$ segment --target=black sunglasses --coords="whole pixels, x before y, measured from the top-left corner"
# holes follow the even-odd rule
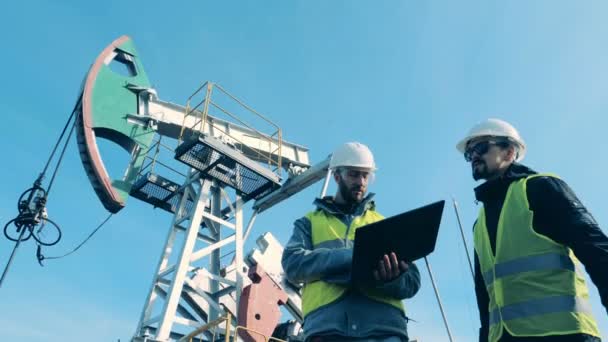
[[[488,152],[491,146],[508,147],[508,142],[500,141],[486,140],[467,147],[464,154],[464,157],[467,162],[471,162],[473,153],[477,153],[480,157],[481,156]]]

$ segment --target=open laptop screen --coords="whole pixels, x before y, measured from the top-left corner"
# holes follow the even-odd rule
[[[368,283],[373,281],[373,271],[383,256],[391,252],[395,252],[399,260],[410,262],[426,256],[434,251],[445,202],[442,200],[404,213],[393,216],[357,229],[355,233],[352,272],[352,280],[356,283]]]

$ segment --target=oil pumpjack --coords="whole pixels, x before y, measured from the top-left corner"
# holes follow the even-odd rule
[[[325,178],[321,192],[325,192],[329,178],[329,158],[311,166],[307,147],[283,140],[282,130],[274,123],[216,84],[208,81],[191,94],[184,105],[162,101],[151,85],[133,41],[128,36],[122,36],[106,47],[97,58],[87,73],[77,107],[76,130],[79,151],[86,172],[100,201],[109,212],[117,213],[126,205],[128,197],[132,196],[174,216],[147,294],[132,341],[170,341],[191,338],[193,329],[200,329],[196,336],[212,339],[217,335],[212,323],[226,321],[225,338],[229,339],[231,330],[240,340],[257,341],[266,340],[273,332],[281,316],[279,305],[283,305],[293,318],[289,334],[293,339],[302,320],[298,285],[286,282],[279,260],[283,248],[270,232],[257,239],[258,248],[245,255],[244,246],[258,215],[294,194]],[[130,159],[123,177],[111,180],[96,142],[99,137],[121,146],[129,153]],[[226,251],[231,257],[230,262],[222,264]]]

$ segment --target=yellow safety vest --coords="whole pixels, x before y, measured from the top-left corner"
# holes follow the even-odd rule
[[[342,248],[346,239],[350,240],[354,240],[356,229],[366,225],[383,219],[384,217],[373,209],[369,209],[361,216],[355,217],[349,228],[336,217],[321,210],[310,212],[306,216],[311,223],[311,231],[313,248]],[[340,298],[346,292],[347,287],[319,280],[305,284],[302,293],[302,308],[304,316],[317,309],[333,302]],[[392,305],[404,312],[404,307],[402,301],[397,299],[387,297],[372,288],[360,289],[362,293],[372,299]]]
[[[512,183],[507,192],[498,223],[496,237],[496,255],[493,255],[487,230],[485,211],[481,207],[474,231],[474,243],[489,298],[489,342],[497,342],[501,337],[503,328],[514,336],[545,336],[583,333],[600,337],[596,321],[592,316],[587,286],[578,261],[569,248],[535,232],[533,228],[533,213],[529,207],[526,190],[527,181],[533,177],[553,175],[540,174],[527,177]]]

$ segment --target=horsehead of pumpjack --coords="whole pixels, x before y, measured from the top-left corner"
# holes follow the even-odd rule
[[[76,127],[78,147],[85,170],[96,193],[105,208],[114,214],[123,208],[136,177],[142,166],[146,152],[152,142],[155,131],[152,127],[133,120],[129,120],[129,116],[140,113],[140,108],[143,104],[141,98],[148,95],[151,90],[149,82],[132,40],[126,36],[122,36],[107,46],[97,58],[87,73],[83,86]],[[117,144],[129,152],[132,158],[130,164],[126,166],[125,176],[121,179],[111,179],[104,164],[97,142],[97,138],[103,138]],[[109,66],[113,63],[119,65],[125,72],[118,72]]]

